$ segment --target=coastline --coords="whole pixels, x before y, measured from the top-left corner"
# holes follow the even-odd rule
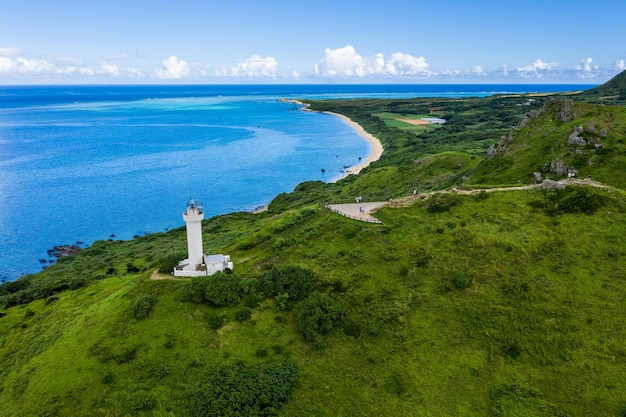
[[[346,176],[354,174],[355,175],[372,163],[380,159],[383,153],[384,149],[379,139],[364,130],[363,127],[346,116],[338,113],[330,112],[322,112],[324,113],[333,115],[338,117],[346,123],[353,127],[359,135],[366,139],[372,147],[372,151],[368,157],[359,164],[346,169],[346,174],[340,178],[345,178]]]
[[[356,175],[372,163],[380,159],[384,151],[384,148],[380,140],[371,134],[365,131],[362,126],[355,122],[353,120],[342,114],[328,111],[325,111],[320,113],[329,114],[338,117],[343,121],[355,129],[359,135],[368,141],[372,148],[370,155],[358,165],[353,166],[346,170],[345,174],[332,182],[335,182],[352,174]],[[297,100],[286,100],[303,106],[302,111],[315,111],[310,109],[308,104]]]

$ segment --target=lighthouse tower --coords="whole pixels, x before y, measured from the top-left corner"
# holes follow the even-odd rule
[[[219,271],[232,270],[233,266],[229,256],[220,254],[210,255],[203,254],[202,229],[202,221],[204,217],[204,212],[202,207],[198,202],[191,200],[188,204],[186,210],[183,214],[183,219],[186,223],[188,258],[182,261],[174,268],[174,276],[189,277],[207,275],[211,275]]]
[[[201,223],[204,217],[204,214],[202,206],[197,205],[193,199],[188,203],[186,211],[183,214],[183,219],[186,223],[188,254],[188,261],[191,266],[196,266],[204,264],[204,259],[202,237],[202,227]]]

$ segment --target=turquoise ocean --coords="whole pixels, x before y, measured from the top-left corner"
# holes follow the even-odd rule
[[[102,239],[131,239],[135,236],[183,226],[182,213],[190,196],[203,202],[206,217],[237,211],[249,211],[268,203],[279,193],[292,191],[298,183],[310,180],[333,181],[340,178],[342,166],[357,164],[371,153],[371,147],[353,128],[334,115],[299,111],[299,105],[283,100],[484,96],[507,93],[571,91],[592,88],[587,85],[237,85],[149,86],[0,86],[0,281],[13,280],[24,274],[40,271],[51,259],[47,251],[57,245],[74,244],[85,246]]]

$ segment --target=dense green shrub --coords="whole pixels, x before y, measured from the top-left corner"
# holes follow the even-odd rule
[[[235,319],[240,322],[244,322],[250,320],[250,319],[252,315],[252,311],[249,307],[244,307],[244,308],[235,312]]]
[[[346,307],[326,294],[315,291],[299,304],[296,311],[297,327],[298,330],[305,340],[313,342],[316,347],[323,347],[326,343],[325,337],[333,328],[344,321],[346,312]]]
[[[157,263],[158,263],[158,269],[159,273],[166,274],[171,274],[174,270],[177,265],[186,257],[186,253],[175,253],[170,255],[169,255],[159,259]]]
[[[450,210],[456,205],[460,202],[460,198],[455,194],[448,194],[443,193],[439,194],[436,194],[427,200],[425,205],[426,209],[429,213],[439,213],[446,212]]]
[[[31,284],[31,280],[23,277],[14,281],[5,283],[0,286],[0,295],[6,295],[14,293],[28,288]]]
[[[218,273],[208,278],[208,284],[205,288],[204,296],[207,302],[216,306],[229,306],[238,304],[243,294],[241,277],[235,274],[222,273]]]
[[[459,289],[463,289],[467,288],[471,285],[472,281],[472,277],[470,275],[463,271],[459,271],[454,275],[453,280],[453,284],[455,288]]]
[[[188,415],[196,417],[220,416],[257,416],[268,417],[277,415],[284,404],[289,401],[295,388],[297,380],[298,369],[296,364],[287,359],[271,364],[264,367],[247,365],[242,363],[232,366],[224,366],[214,369],[206,378],[200,386],[192,391],[188,397]]]
[[[157,300],[153,295],[149,294],[145,294],[138,297],[134,303],[132,307],[132,311],[135,318],[139,319],[143,319],[147,317],[150,313]]]
[[[305,299],[315,288],[317,278],[314,272],[308,269],[295,265],[290,265],[282,267],[275,267],[270,270],[263,273],[258,281],[258,291],[266,297],[274,297],[278,295],[287,294],[290,301],[299,301]]]
[[[187,296],[189,300],[198,303],[207,303],[217,307],[226,306],[232,306],[239,303],[243,294],[243,280],[239,275],[230,273],[219,272],[210,276],[193,277],[187,289]]]
[[[608,203],[608,197],[601,192],[590,187],[570,186],[560,189],[548,191],[543,191],[540,200],[532,202],[531,205],[536,208],[541,208],[548,215],[556,215],[570,213],[577,213],[592,214]]]
[[[74,290],[82,287],[86,285],[86,279],[81,277],[74,277],[68,284],[68,288],[72,290]]]
[[[222,327],[225,321],[225,315],[222,313],[218,313],[209,316],[207,321],[208,325],[209,328],[213,330],[217,330]]]

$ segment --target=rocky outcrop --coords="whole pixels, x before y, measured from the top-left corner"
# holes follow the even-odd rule
[[[577,126],[571,134],[569,135],[567,144],[572,145],[581,146],[585,146],[588,144],[587,143],[584,138],[580,136],[581,134],[584,130],[582,126]]]
[[[558,160],[551,161],[550,164],[548,172],[563,176],[564,176],[568,173],[569,169],[563,162],[563,161],[556,159]]]
[[[555,181],[549,179],[545,179],[542,183],[535,186],[538,189],[546,190],[550,191],[558,189],[561,189],[565,187],[565,184]]]
[[[70,256],[75,255],[81,251],[83,251],[81,247],[77,245],[58,245],[53,248],[48,250],[48,255],[56,258],[60,258],[64,256]]]
[[[514,137],[513,133],[517,128],[512,128],[508,135],[504,135],[500,137],[500,143],[496,144],[490,146],[484,159],[490,159],[497,155],[504,154],[506,151],[508,145],[513,141]]]
[[[573,120],[580,116],[581,114],[580,110],[576,107],[575,103],[571,101],[562,101],[560,107],[557,117],[558,120],[562,122],[568,122]]]

